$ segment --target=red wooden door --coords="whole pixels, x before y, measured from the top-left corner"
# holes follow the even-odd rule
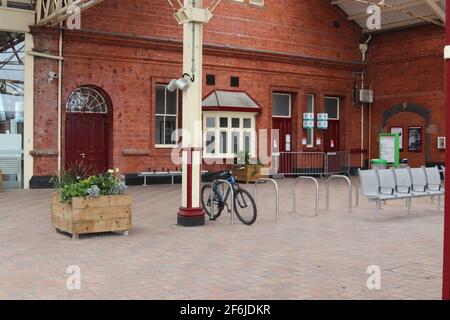
[[[280,153],[279,162],[279,173],[291,173],[292,165],[292,154],[289,154],[293,151],[292,148],[293,144],[292,133],[292,118],[283,118],[273,117],[273,130],[278,130],[278,138],[276,142],[278,149]]]
[[[340,170],[339,156],[337,153],[340,149],[340,125],[339,120],[329,120],[328,129],[324,133],[324,150],[327,154],[328,160],[328,172],[332,173],[335,172],[339,172]]]
[[[98,172],[105,172],[108,168],[108,151],[109,126],[107,114],[91,113],[66,113],[65,159],[66,167],[85,160],[92,169],[93,173]]]

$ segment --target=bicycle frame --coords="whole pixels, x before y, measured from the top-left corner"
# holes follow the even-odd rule
[[[221,191],[220,188],[219,184],[218,184],[214,186],[214,192],[218,195],[219,199],[219,204],[223,205],[227,203],[228,199],[229,196],[231,191],[229,187],[223,195],[222,190]],[[232,176],[230,176],[230,177],[226,179],[232,186],[233,188],[237,185],[234,177]]]

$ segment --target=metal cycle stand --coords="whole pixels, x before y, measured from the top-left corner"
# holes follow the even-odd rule
[[[318,216],[319,214],[319,185],[317,179],[316,179],[312,177],[305,176],[301,176],[296,179],[293,185],[293,213],[296,213],[296,186],[299,181],[304,180],[309,180],[314,182],[316,189],[315,211],[315,216]]]
[[[260,178],[255,182],[254,191],[254,199],[256,204],[257,202],[257,186],[262,182],[270,182],[275,186],[276,196],[276,219],[278,222],[279,218],[279,190],[277,182],[273,179],[267,178]]]
[[[352,210],[352,195],[353,191],[352,184],[351,180],[346,176],[344,175],[332,175],[334,176],[330,176],[327,180],[326,187],[326,209],[329,210],[329,198],[330,192],[329,188],[330,184],[330,181],[334,179],[342,179],[347,181],[349,188],[349,202],[348,200],[349,211],[351,214]]]
[[[210,198],[212,210],[212,214],[213,216],[215,215],[214,208],[213,196],[214,192],[214,187],[218,184],[227,184],[231,191],[231,209],[232,207],[231,214],[231,225],[235,224],[234,223],[234,191],[232,186],[230,182],[229,181],[218,179],[220,180],[215,180],[211,185],[211,191]]]
[[[358,207],[360,206],[360,179],[359,177],[355,178],[357,179],[356,188],[356,201],[355,206]]]

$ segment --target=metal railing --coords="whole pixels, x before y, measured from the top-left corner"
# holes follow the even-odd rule
[[[293,187],[293,211],[294,215],[297,212],[296,207],[296,187],[297,183],[303,180],[309,180],[314,182],[316,188],[315,207],[315,216],[319,216],[319,184],[316,178],[306,176],[302,176],[297,178],[294,182]]]
[[[303,176],[310,176],[315,175],[319,176],[339,174],[344,174],[349,175],[350,171],[350,153],[347,151],[340,151],[336,152],[282,152],[272,155],[272,168],[273,172],[280,175]]]
[[[256,205],[257,203],[257,187],[260,183],[265,182],[269,182],[273,184],[275,188],[276,196],[276,200],[275,198],[276,204],[276,219],[278,222],[279,218],[279,188],[277,183],[274,179],[266,178],[260,178],[255,182],[254,189],[254,198]]]
[[[212,216],[215,216],[214,199],[213,197],[214,193],[214,189],[217,184],[227,184],[230,190],[231,200],[231,225],[234,225],[234,211],[235,213],[234,206],[234,191],[232,185],[229,181],[219,179],[214,181],[211,185],[211,190],[210,199],[212,210]]]
[[[339,151],[335,152],[329,152],[325,154],[326,162],[326,174],[329,175],[343,174],[350,175],[350,153],[347,151]]]
[[[336,179],[340,179],[345,180],[348,184],[349,190],[348,209],[351,214],[352,210],[352,195],[353,191],[352,184],[351,180],[346,176],[344,175],[332,175],[327,179],[326,186],[326,209],[329,210],[330,198],[330,184],[331,180]]]

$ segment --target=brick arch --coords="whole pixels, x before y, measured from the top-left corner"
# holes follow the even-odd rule
[[[401,104],[395,105],[383,112],[382,117],[382,128],[386,128],[388,120],[395,115],[402,112],[411,112],[417,114],[422,117],[425,121],[425,159],[428,163],[430,159],[430,143],[431,139],[430,135],[427,130],[430,123],[431,117],[431,112],[428,108],[418,104],[412,103],[403,103]]]

